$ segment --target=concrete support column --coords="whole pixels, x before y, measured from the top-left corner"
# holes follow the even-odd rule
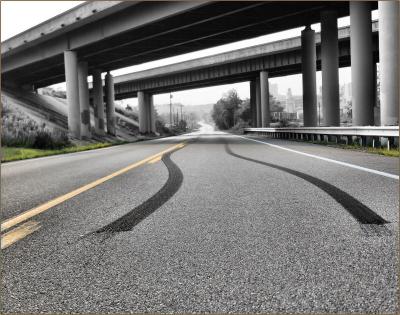
[[[107,126],[107,130],[108,134],[115,136],[116,135],[115,116],[115,106],[114,101],[115,97],[114,92],[114,83],[113,76],[108,71],[105,77],[106,100],[106,112]]]
[[[303,108],[304,126],[308,127],[317,126],[317,105],[316,82],[316,57],[315,34],[314,30],[311,29],[310,26],[306,26],[306,27],[301,33],[302,55],[302,71],[303,93]]]
[[[339,89],[339,76],[338,71],[339,67],[338,50],[338,39],[337,16],[336,11],[323,11],[321,14],[321,55],[322,77],[322,92],[323,114],[325,126],[339,126],[340,124]]]
[[[80,133],[81,122],[80,115],[79,95],[78,72],[78,66],[77,53],[73,51],[65,51],[64,54],[65,71],[66,85],[66,90],[68,110],[68,128],[70,135],[79,139],[81,134]]]
[[[268,72],[266,71],[261,71],[260,74],[260,84],[261,106],[261,126],[264,127],[269,127],[270,125],[270,117],[269,96],[269,91],[268,76]]]
[[[378,92],[378,86],[377,69],[377,65],[373,60],[372,70],[373,68],[373,90],[372,88],[373,93],[373,97],[374,103],[373,102],[374,112],[374,125],[376,126],[380,126],[380,108],[378,102],[378,97],[379,99]]]
[[[139,132],[142,133],[146,133],[148,129],[148,117],[147,104],[146,96],[145,92],[141,91],[138,91],[137,95],[138,99],[139,117]]]
[[[153,95],[147,94],[147,98],[148,122],[148,132],[154,133],[156,132],[155,117],[154,100]]]
[[[399,54],[399,31],[400,5],[398,1],[378,1],[379,19],[379,34],[380,90],[380,114],[381,125],[399,125],[399,72],[400,71],[399,62],[400,55]]]
[[[81,138],[91,138],[90,114],[89,97],[89,91],[87,79],[88,75],[88,62],[78,62],[78,73],[79,95],[80,110],[81,122]]]
[[[253,127],[257,127],[257,117],[256,98],[256,84],[255,80],[251,80],[250,83],[250,100],[251,118],[251,126]]]
[[[350,1],[350,35],[351,57],[352,91],[352,114],[353,126],[361,126],[374,125],[373,96],[373,75],[372,62],[373,58],[372,51],[372,40],[371,17],[370,3],[366,2]]]
[[[256,96],[256,108],[257,122],[257,126],[255,127],[261,127],[262,125],[262,119],[261,100],[261,92],[260,83],[260,79],[261,78],[257,77],[255,82]]]
[[[103,89],[103,85],[101,75],[101,70],[96,69],[94,70],[93,71],[93,103],[94,107],[95,125],[95,133],[99,135],[103,135],[105,134],[104,129],[104,106]]]

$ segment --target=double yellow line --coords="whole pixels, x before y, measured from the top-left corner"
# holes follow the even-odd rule
[[[167,153],[184,147],[187,143],[180,143],[169,148],[151,156],[140,161],[132,164],[113,173],[103,177],[63,195],[56,198],[36,207],[26,211],[1,223],[1,233],[37,215],[42,213],[59,204],[101,184],[115,177],[147,163],[154,163],[160,161],[163,155]],[[1,236],[1,249],[5,248],[17,241],[39,229],[40,225],[34,221],[30,221],[11,231],[6,233]]]

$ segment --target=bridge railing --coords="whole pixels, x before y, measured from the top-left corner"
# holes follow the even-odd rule
[[[399,135],[399,126],[385,126],[381,127],[369,126],[365,127],[295,127],[273,128],[245,128],[243,133],[252,133],[269,136],[273,138],[284,139],[303,140],[315,142],[331,142],[351,144],[358,141],[363,146],[385,146],[389,149],[394,146],[398,147]]]

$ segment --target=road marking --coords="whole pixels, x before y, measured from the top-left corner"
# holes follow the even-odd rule
[[[16,228],[6,233],[1,236],[1,249],[4,249],[27,236],[38,230],[42,226],[40,226],[39,222],[33,221],[28,221]]]
[[[159,156],[154,159],[149,161],[148,164],[153,164],[158,162],[161,161],[162,156]]]
[[[101,184],[115,177],[127,172],[144,164],[154,159],[159,157],[168,152],[184,147],[186,143],[180,143],[167,149],[142,160],[119,170],[111,174],[101,178],[83,186],[72,191],[64,195],[58,197],[34,208],[26,211],[20,214],[5,221],[1,225],[1,231],[6,230],[41,213],[42,213],[59,204]]]
[[[352,168],[371,173],[379,175],[397,180],[399,180],[399,177],[400,176],[376,170],[348,163],[335,160],[303,152],[291,149],[281,146],[249,138],[242,136],[237,136],[239,137],[248,140],[264,144],[273,147],[295,153],[314,158],[333,163]]]

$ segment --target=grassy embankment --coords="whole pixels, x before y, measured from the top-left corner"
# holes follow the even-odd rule
[[[32,148],[12,147],[1,147],[1,162],[7,162],[19,160],[35,158],[54,155],[78,152],[96,149],[103,148],[115,145],[126,143],[126,142],[121,141],[119,142],[111,142],[95,143],[86,145],[78,146],[71,146],[59,149],[36,149]]]
[[[364,147],[357,144],[348,145],[344,144],[329,143],[322,141],[317,141],[311,142],[313,141],[298,140],[292,139],[291,141],[305,142],[310,143],[322,145],[349,150],[353,150],[356,151],[369,153],[381,155],[392,157],[400,157],[400,152],[399,148],[395,148],[388,150],[387,149],[382,147],[383,148]]]

